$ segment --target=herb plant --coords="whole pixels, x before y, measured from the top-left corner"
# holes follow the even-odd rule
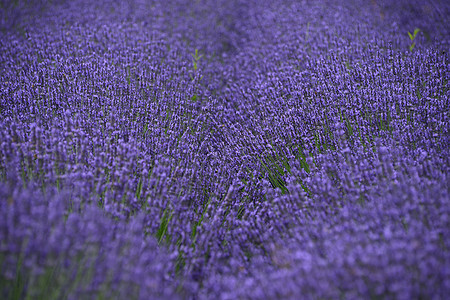
[[[448,295],[449,235],[449,117],[448,58],[449,30],[442,17],[449,5],[444,0],[428,6],[418,0],[374,1],[215,0],[87,1],[15,1],[0,3],[0,299],[299,299],[444,299]],[[415,29],[405,41],[405,32],[413,23],[422,29]],[[419,47],[415,47],[420,32],[428,32]]]

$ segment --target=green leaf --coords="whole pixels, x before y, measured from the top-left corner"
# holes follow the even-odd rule
[[[136,198],[139,199],[141,195],[142,189],[142,178],[140,178],[138,184],[138,186],[136,192]]]
[[[408,34],[411,41],[415,38],[413,36],[408,30]]]
[[[156,234],[156,237],[158,241],[158,244],[160,244],[168,229],[168,225],[170,221],[172,218],[172,211],[168,211],[170,210],[167,208],[166,208],[163,213],[163,216],[161,220],[160,226]]]
[[[415,28],[413,36],[415,38],[417,34],[421,31],[419,28]]]
[[[191,56],[195,59],[193,60],[198,61],[204,56],[202,55],[199,56],[198,53],[198,49],[195,49],[195,54],[193,55],[192,53]]]

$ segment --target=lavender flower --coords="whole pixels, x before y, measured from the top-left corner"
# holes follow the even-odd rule
[[[444,19],[449,6],[435,1],[315,1],[245,1],[237,0],[67,1],[55,3],[19,0],[0,8],[0,298],[58,298],[209,299],[285,299],[350,298],[443,299],[449,290],[449,152],[448,27]],[[415,28],[421,28],[408,38],[405,33]]]

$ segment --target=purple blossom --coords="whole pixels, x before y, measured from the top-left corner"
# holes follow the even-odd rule
[[[444,1],[302,1],[181,0],[159,1],[19,1],[1,6],[0,22],[0,298],[53,296],[57,298],[216,299],[276,299],[358,298],[443,299],[449,292],[449,150],[448,27],[444,19],[450,8]],[[407,33],[419,28],[413,50]]]

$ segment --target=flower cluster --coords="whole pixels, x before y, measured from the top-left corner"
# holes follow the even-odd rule
[[[0,298],[137,299],[357,299],[361,298],[444,299],[450,290],[449,120],[449,32],[444,19],[450,8],[445,2],[352,0],[348,1],[241,0],[61,1],[17,1],[2,5],[0,23]],[[407,32],[415,32],[413,48]]]

